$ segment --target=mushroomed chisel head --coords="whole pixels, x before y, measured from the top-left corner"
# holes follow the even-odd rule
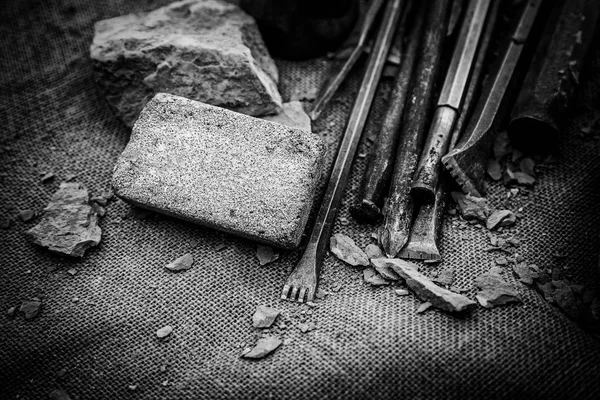
[[[173,95],[159,93],[145,106],[133,128],[130,141],[117,162],[114,170],[112,184],[117,195],[126,201],[138,206],[283,248],[298,247],[312,205],[316,187],[322,171],[326,147],[320,138],[307,132]]]

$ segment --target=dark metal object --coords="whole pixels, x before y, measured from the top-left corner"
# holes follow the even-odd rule
[[[432,123],[416,171],[412,187],[413,194],[430,201],[434,199],[441,166],[440,161],[442,156],[446,154],[454,125],[459,116],[461,106],[466,90],[470,74],[472,69],[491,0],[472,0],[469,4],[453,54],[437,105]]]
[[[367,43],[367,37],[384,0],[373,0],[370,4],[362,24],[357,44],[348,58],[341,66],[337,68],[335,63],[327,79],[323,84],[311,110],[309,115],[312,120],[316,120],[353,67],[364,51]]]
[[[375,93],[393,38],[401,10],[402,0],[390,0],[386,8],[381,28],[378,33],[374,49],[370,55],[366,71],[361,83],[361,87],[350,114],[349,118],[317,217],[310,236],[309,242],[301,259],[288,278],[281,293],[281,299],[301,302],[313,300],[318,286],[318,277],[333,225],[334,220],[349,174],[352,163]]]
[[[455,149],[442,158],[443,165],[457,181],[465,193],[480,197],[483,195],[483,179],[489,154],[498,125],[508,108],[512,93],[520,80],[519,74],[515,73],[522,53],[523,48],[538,14],[541,4],[541,0],[528,0],[505,50],[502,51],[493,71],[484,83],[483,91],[473,115],[467,127],[466,133],[461,141]]]
[[[426,125],[428,120],[434,86],[440,67],[442,50],[448,24],[449,0],[441,0],[427,3],[429,10],[419,60],[415,69],[416,73],[414,78],[404,117],[388,199],[383,208],[384,222],[379,232],[379,240],[385,252],[389,257],[393,257],[397,254],[407,241],[413,213],[413,205],[410,191],[412,184],[412,179],[425,136]]]
[[[433,202],[429,201],[422,204],[415,220],[412,225],[410,236],[406,245],[399,254],[400,258],[427,260],[440,260],[441,256],[437,243],[439,236],[446,197],[443,180],[438,183]],[[475,105],[475,100],[480,92],[484,63],[498,18],[500,0],[493,0],[488,15],[471,75],[460,115],[454,127],[450,143],[449,150],[454,148]]]
[[[452,0],[452,4],[451,9],[446,35],[451,37],[455,32],[463,12],[465,0]]]
[[[421,6],[415,16],[408,43],[405,51],[403,51],[400,71],[395,81],[393,90],[390,97],[390,102],[385,115],[376,141],[369,157],[358,198],[358,202],[351,210],[353,216],[361,222],[376,223],[382,218],[381,209],[383,198],[387,193],[393,170],[395,151],[397,147],[399,136],[399,129],[410,83],[416,61],[416,55],[422,35],[422,29],[425,17],[426,7]]]
[[[580,71],[586,54],[590,46],[600,13],[600,0],[567,0],[563,6],[555,8],[554,13],[547,24],[513,111],[509,128],[509,134],[513,145],[526,151],[535,152],[542,152],[554,150],[559,146],[561,121],[578,84]]]

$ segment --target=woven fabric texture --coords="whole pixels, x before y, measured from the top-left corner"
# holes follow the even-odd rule
[[[534,291],[516,281],[510,272],[504,276],[519,288],[524,304],[477,311],[462,319],[435,310],[416,315],[420,302],[412,296],[396,296],[393,287],[371,287],[362,283],[362,272],[326,256],[321,287],[332,293],[313,308],[278,300],[282,284],[300,256],[300,250],[282,252],[277,262],[261,267],[255,256],[256,243],[160,215],[140,220],[129,217],[129,206],[119,200],[111,202],[101,223],[103,241],[80,261],[54,256],[28,242],[24,233],[34,225],[16,220],[8,230],[0,230],[0,306],[5,310],[26,298],[40,297],[44,304],[36,320],[0,318],[0,399],[43,399],[54,389],[65,389],[73,399],[321,398],[461,398],[591,399],[600,397],[600,343]],[[113,115],[95,82],[89,55],[94,21],[165,5],[167,1],[13,0],[0,5],[0,136],[1,140],[0,215],[14,218],[20,209],[42,210],[61,182],[71,173],[94,194],[109,188],[113,164],[127,143],[129,130]],[[494,207],[525,208],[512,233],[521,240],[520,255],[543,268],[559,268],[574,281],[598,289],[600,142],[578,138],[574,133],[590,122],[600,106],[597,88],[600,77],[600,51],[590,65],[596,67],[570,120],[558,163],[546,165],[532,194],[507,200],[505,187],[491,182],[488,196]],[[489,269],[497,255],[484,251],[489,242],[485,230],[469,224],[462,230],[459,217],[445,218],[442,242],[443,264],[422,266],[428,276],[444,266],[456,268],[457,286],[472,289],[466,294],[474,298],[473,279]],[[240,358],[242,350],[265,333],[252,328],[251,317],[258,304],[279,307],[285,327],[272,328],[270,334],[289,340],[265,360],[251,361]],[[329,145],[328,166],[332,159],[359,84],[354,75],[312,128]],[[321,59],[304,62],[278,62],[283,100],[316,87],[324,80],[329,61]],[[364,158],[357,157],[334,230],[351,236],[363,249],[371,240],[372,226],[357,225],[348,213],[364,169]],[[386,103],[388,80],[381,87],[358,152],[366,154]],[[191,270],[176,275],[164,269],[165,264],[190,251],[197,261]],[[155,332],[166,324],[175,328],[169,341],[160,342]],[[317,330],[301,334],[298,323],[315,322]],[[54,172],[56,180],[41,184],[40,173]],[[566,259],[552,257],[557,251],[566,252]]]

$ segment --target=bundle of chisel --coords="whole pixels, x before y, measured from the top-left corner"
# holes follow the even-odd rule
[[[566,34],[560,35],[561,28],[550,27],[551,23],[566,24],[575,44],[564,58],[576,79],[598,15],[592,0],[578,0],[560,7],[537,0],[512,3],[494,0],[416,2],[396,0],[372,0],[358,30],[358,40],[348,58],[337,66],[321,90],[310,116],[316,119],[365,50],[372,30],[378,30],[370,52],[360,90],[351,111],[325,193],[305,253],[284,286],[281,298],[300,301],[312,300],[317,289],[319,273],[337,209],[347,181],[352,163],[395,33],[400,36],[400,63],[375,144],[371,150],[356,203],[350,208],[354,218],[363,223],[379,224],[378,240],[386,256],[425,260],[440,260],[441,255],[437,244],[446,195],[450,187],[457,184],[467,194],[483,196],[483,177],[493,141],[516,99],[533,54],[544,24],[548,21],[542,41],[543,59],[533,62],[527,79],[532,82],[543,81],[529,98],[525,89],[520,93],[511,128],[517,129],[524,124],[519,122],[530,109],[546,111],[555,109],[535,95],[547,87],[540,76],[559,68],[547,48],[561,46],[552,42],[558,37],[564,45]],[[565,84],[563,79],[559,85],[566,94],[561,99],[572,94],[572,85]],[[588,22],[573,16],[585,9],[590,15]],[[558,8],[567,12],[568,18],[556,10],[549,20],[546,15]],[[508,7],[512,12],[508,19],[503,10]]]

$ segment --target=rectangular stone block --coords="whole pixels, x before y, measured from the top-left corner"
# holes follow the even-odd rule
[[[263,120],[174,95],[158,93],[143,109],[133,128],[130,141],[115,165],[112,182],[116,195],[132,204],[278,247],[291,248],[298,246],[312,205],[316,187],[322,171],[326,147],[320,138],[302,130]]]

